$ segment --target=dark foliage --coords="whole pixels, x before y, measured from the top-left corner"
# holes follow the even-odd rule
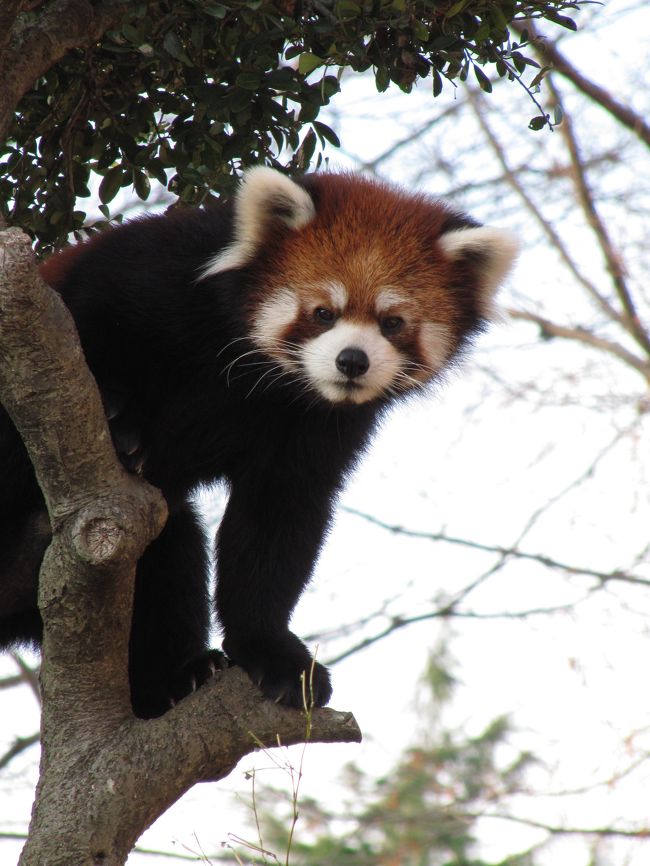
[[[293,153],[290,169],[300,169],[321,158],[325,144],[338,144],[335,133],[317,119],[321,109],[339,89],[339,79],[331,69],[373,70],[379,91],[393,83],[407,92],[422,78],[432,77],[433,95],[440,93],[444,81],[473,76],[484,91],[492,88],[484,67],[492,65],[498,76],[519,80],[529,65],[538,66],[521,52],[526,35],[513,42],[508,28],[513,19],[544,18],[574,29],[574,22],[560,13],[577,5],[563,0],[310,0],[233,0],[223,3],[200,0],[161,0],[133,3],[119,26],[91,48],[72,50],[37,81],[20,102],[7,140],[0,143],[0,213],[36,238],[41,249],[50,249],[86,223],[86,213],[76,202],[89,196],[92,173],[102,176],[99,193],[106,219],[110,216],[107,206],[122,187],[133,187],[142,200],[149,196],[152,179],[166,186],[183,203],[200,204],[231,189],[240,168],[263,161],[276,166],[280,153]],[[20,20],[38,29],[41,4],[36,4]],[[538,127],[547,121],[543,114],[534,120]]]

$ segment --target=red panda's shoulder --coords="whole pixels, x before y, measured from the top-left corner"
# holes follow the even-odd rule
[[[90,240],[65,247],[43,260],[39,265],[39,272],[42,279],[52,288],[59,290],[66,280],[77,260],[93,244],[93,240]]]

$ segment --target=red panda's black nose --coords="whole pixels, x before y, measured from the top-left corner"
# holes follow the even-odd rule
[[[369,368],[369,360],[367,354],[362,350],[354,347],[350,347],[342,350],[336,358],[336,365],[338,370],[350,379],[356,378],[366,373]]]

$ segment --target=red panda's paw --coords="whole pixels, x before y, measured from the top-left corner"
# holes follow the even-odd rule
[[[132,702],[135,715],[144,719],[159,717],[216,675],[220,671],[226,669],[229,663],[225,655],[217,650],[208,650],[195,658],[161,682],[154,684],[150,682],[144,687],[132,687]]]
[[[266,698],[286,706],[298,708],[320,707],[326,705],[330,699],[332,692],[329,672],[324,666],[314,660],[299,639],[289,631],[272,637],[243,640],[224,639],[223,648],[230,659],[244,669]]]

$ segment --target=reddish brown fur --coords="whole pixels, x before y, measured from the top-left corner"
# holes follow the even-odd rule
[[[39,266],[39,272],[43,280],[51,287],[58,290],[67,277],[69,272],[78,256],[85,248],[86,244],[77,244],[65,248],[56,254],[43,261]]]
[[[410,307],[418,318],[446,325],[455,331],[457,323],[457,304],[448,292],[451,264],[437,248],[436,241],[451,213],[445,206],[426,197],[403,193],[374,180],[371,182],[353,175],[312,175],[308,188],[316,200],[316,218],[296,234],[272,230],[272,236],[262,245],[264,284],[273,287],[289,286],[311,302],[314,298],[312,289],[328,281],[343,283],[350,297],[345,316],[367,320],[376,318],[375,302],[378,291],[384,288],[393,288],[410,300],[403,310],[408,313]]]

